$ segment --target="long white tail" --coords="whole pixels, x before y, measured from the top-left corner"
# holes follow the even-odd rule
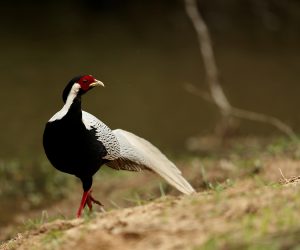
[[[168,183],[176,188],[180,191],[185,194],[191,194],[195,192],[193,188],[185,179],[182,175],[180,170],[157,148],[148,141],[129,132],[119,129],[113,131],[117,138],[120,144],[120,150],[121,158],[124,159],[126,165],[126,160],[132,164],[142,166],[141,168],[145,167],[155,172],[164,178]],[[128,165],[127,169],[129,169]],[[122,166],[119,167],[122,168]]]

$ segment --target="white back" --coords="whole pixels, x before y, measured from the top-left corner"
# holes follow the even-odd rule
[[[82,120],[85,126],[88,130],[95,129],[97,138],[105,147],[107,151],[107,155],[103,159],[112,160],[117,159],[120,155],[120,146],[118,141],[115,135],[110,128],[97,118],[89,113],[85,111],[82,111]]]

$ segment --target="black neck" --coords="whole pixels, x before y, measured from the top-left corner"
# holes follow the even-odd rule
[[[85,192],[90,190],[92,186],[93,180],[93,178],[89,176],[90,177],[78,177],[81,179],[82,183],[83,189]]]
[[[77,120],[79,119],[80,121],[82,120],[82,116],[81,101],[81,95],[78,95],[73,101],[73,102],[68,111],[66,115],[66,118],[69,118]]]

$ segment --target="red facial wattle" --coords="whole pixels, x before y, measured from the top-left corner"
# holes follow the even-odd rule
[[[82,90],[85,91],[89,90],[90,86],[90,84],[94,83],[96,80],[93,76],[89,75],[88,75],[81,77],[79,81],[78,82],[80,85]]]

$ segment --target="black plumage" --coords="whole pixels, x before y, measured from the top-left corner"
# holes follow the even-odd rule
[[[81,96],[91,89],[96,86],[104,86],[102,82],[89,75],[74,77],[67,85],[63,92],[63,98],[64,104],[63,108],[54,115],[46,124],[43,137],[43,145],[47,156],[52,165],[59,170],[77,176],[82,182],[84,192],[77,215],[79,217],[86,203],[91,210],[93,202],[102,205],[91,196],[91,189],[93,180],[93,176],[99,169],[104,164],[112,168],[119,170],[121,169],[135,171],[146,169],[156,172],[168,181],[172,185],[182,192],[188,194],[195,191],[186,180],[182,177],[179,169],[171,162],[155,147],[147,141],[129,132],[119,129],[115,130],[111,130],[103,123],[95,117],[81,109]]]

